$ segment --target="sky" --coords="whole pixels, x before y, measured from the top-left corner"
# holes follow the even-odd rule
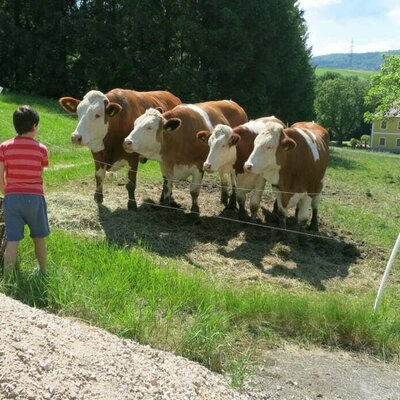
[[[308,27],[308,45],[312,47],[312,56],[334,53],[349,53],[353,41],[353,53],[395,50],[400,50],[400,0],[298,0],[300,8],[304,10],[304,14]]]

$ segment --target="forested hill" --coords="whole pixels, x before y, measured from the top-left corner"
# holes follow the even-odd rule
[[[313,64],[318,67],[348,69],[357,70],[374,71],[378,71],[383,61],[383,54],[397,55],[400,54],[400,50],[392,50],[394,51],[380,52],[353,53],[352,56],[348,53],[341,53],[318,56],[313,57],[312,60]]]

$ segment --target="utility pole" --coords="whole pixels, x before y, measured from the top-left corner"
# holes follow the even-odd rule
[[[353,65],[353,56],[354,42],[352,38],[350,46],[349,63],[349,68],[352,69]]]

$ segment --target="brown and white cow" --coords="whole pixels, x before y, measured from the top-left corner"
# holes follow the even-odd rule
[[[234,127],[247,121],[247,116],[244,110],[236,103],[230,100],[222,100],[193,104],[182,104],[162,114],[158,110],[152,109],[148,110],[135,121],[134,129],[127,137],[124,142],[125,151],[130,152],[134,151],[149,159],[159,161],[163,175],[166,179],[162,197],[163,203],[167,205],[171,204],[171,194],[173,181],[185,179],[192,175],[190,190],[192,201],[191,212],[199,212],[198,199],[203,173],[203,165],[208,153],[208,145],[196,139],[196,133],[202,130],[213,130],[217,124],[226,124]],[[222,186],[227,190],[224,181]],[[226,191],[226,202],[228,196]]]
[[[210,149],[206,160],[203,167],[206,172],[230,173],[234,178],[232,194],[230,204],[233,205],[237,199],[239,207],[239,218],[244,219],[248,216],[245,210],[246,194],[253,190],[250,200],[251,218],[255,221],[266,181],[262,175],[244,173],[244,164],[253,150],[255,138],[262,130],[267,122],[275,122],[286,128],[285,123],[272,116],[252,120],[246,123],[233,128],[226,125],[217,125],[212,132],[204,131],[198,133],[198,138],[208,142]]]
[[[94,197],[97,203],[103,203],[103,183],[106,171],[111,170],[116,170],[123,166],[129,167],[127,188],[129,199],[127,208],[133,210],[137,208],[135,197],[136,179],[139,155],[135,153],[128,154],[122,147],[123,141],[133,128],[134,121],[150,107],[159,107],[164,111],[170,110],[181,103],[180,99],[166,91],[137,92],[132,90],[114,89],[105,94],[95,90],[90,91],[80,100],[70,97],[63,97],[58,100],[61,106],[69,112],[78,114],[78,124],[71,136],[72,143],[88,146],[92,153],[95,164],[96,191]]]
[[[281,224],[286,227],[287,208],[296,207],[297,220],[300,226],[304,226],[308,218],[310,205],[312,209],[311,230],[318,230],[318,210],[321,191],[323,187],[323,181],[329,158],[329,134],[324,128],[314,122],[298,122],[288,128],[284,128],[279,124],[270,122],[266,124],[255,140],[254,149],[246,162],[244,167],[247,172],[261,175],[272,184],[276,192],[276,202],[274,209],[281,217]]]

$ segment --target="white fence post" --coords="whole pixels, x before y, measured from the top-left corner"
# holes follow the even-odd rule
[[[374,306],[374,312],[376,312],[380,304],[380,303],[388,276],[395,259],[400,247],[400,232],[395,243],[395,244],[385,270],[379,289],[377,295]]]

